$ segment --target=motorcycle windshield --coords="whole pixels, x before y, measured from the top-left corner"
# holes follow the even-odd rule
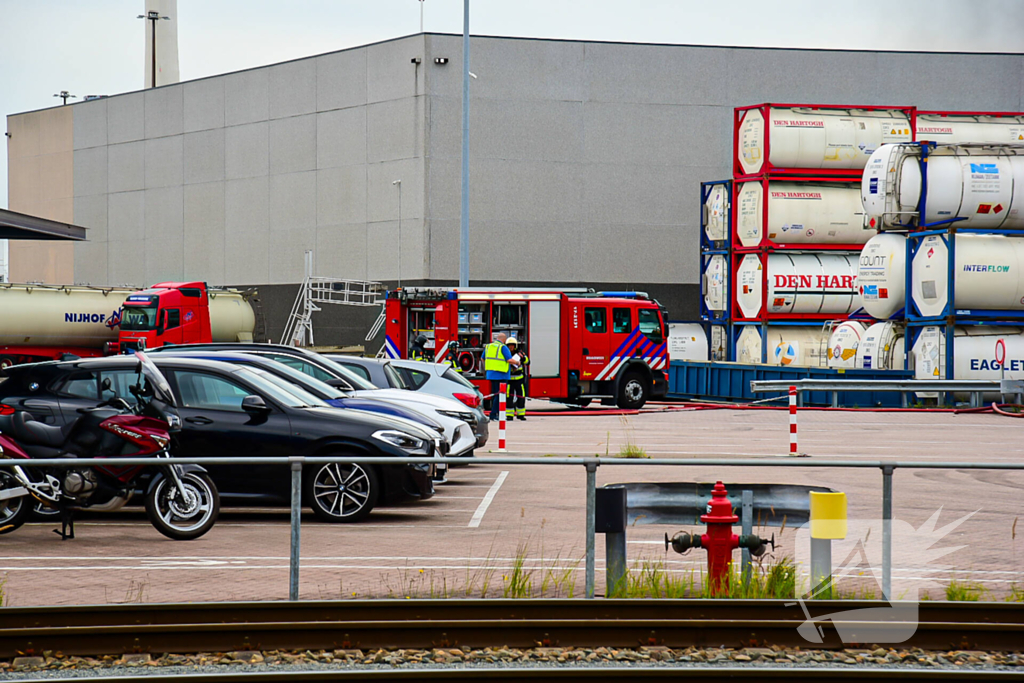
[[[133,354],[142,365],[143,373],[154,392],[154,397],[164,403],[170,406],[176,406],[177,404],[172,390],[167,379],[160,371],[156,365],[141,351],[137,351]]]

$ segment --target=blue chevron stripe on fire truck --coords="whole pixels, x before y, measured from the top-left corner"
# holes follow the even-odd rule
[[[390,359],[400,359],[401,357],[396,345],[389,335],[385,335],[385,356]]]
[[[659,369],[665,366],[667,362],[667,345],[663,343],[659,345],[643,335],[637,326],[627,338],[613,353],[609,363],[594,377],[595,381],[610,380],[614,378],[621,366],[631,359],[636,358],[641,358],[653,369]]]

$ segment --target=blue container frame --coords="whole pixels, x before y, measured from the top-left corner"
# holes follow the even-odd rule
[[[702,321],[724,323],[731,321],[733,317],[732,288],[732,260],[727,252],[723,253],[717,252],[702,252],[700,256],[701,261],[700,284],[700,316]],[[707,293],[706,282],[706,267],[708,263],[714,256],[721,256],[726,260],[725,279],[725,301],[726,305],[724,311],[713,311],[708,308],[706,298]]]
[[[702,253],[715,253],[728,254],[732,247],[732,223],[733,219],[732,192],[733,182],[730,178],[726,180],[706,181],[700,183],[700,198],[699,209],[700,215],[698,223],[700,227],[700,248]],[[727,189],[727,199],[726,220],[727,226],[726,239],[717,244],[708,238],[705,229],[707,223],[704,209],[712,187],[716,185],[724,185]]]
[[[758,327],[761,337],[761,364],[768,364],[767,331],[769,327],[800,327],[822,329],[826,321],[790,320],[770,320],[768,321],[734,321],[730,335],[731,359],[738,362],[736,351],[738,339],[744,327],[753,326]],[[788,367],[786,366],[771,366],[775,367]],[[838,322],[844,322],[844,318]]]

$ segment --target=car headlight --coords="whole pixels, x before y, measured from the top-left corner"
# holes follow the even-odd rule
[[[406,452],[411,455],[423,455],[425,456],[430,454],[430,442],[396,430],[381,430],[373,434],[374,438],[396,447]]]
[[[437,413],[450,418],[464,421],[468,423],[473,421],[473,415],[472,413],[453,410],[437,410]]]

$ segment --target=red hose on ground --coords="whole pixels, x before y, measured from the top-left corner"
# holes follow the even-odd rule
[[[1001,415],[1016,418],[1024,418],[1024,411],[1015,413],[1006,411],[999,409],[1002,407],[1009,407],[1011,406],[1020,409],[1023,407],[1012,404],[1000,404],[992,403],[990,409],[994,412]]]

